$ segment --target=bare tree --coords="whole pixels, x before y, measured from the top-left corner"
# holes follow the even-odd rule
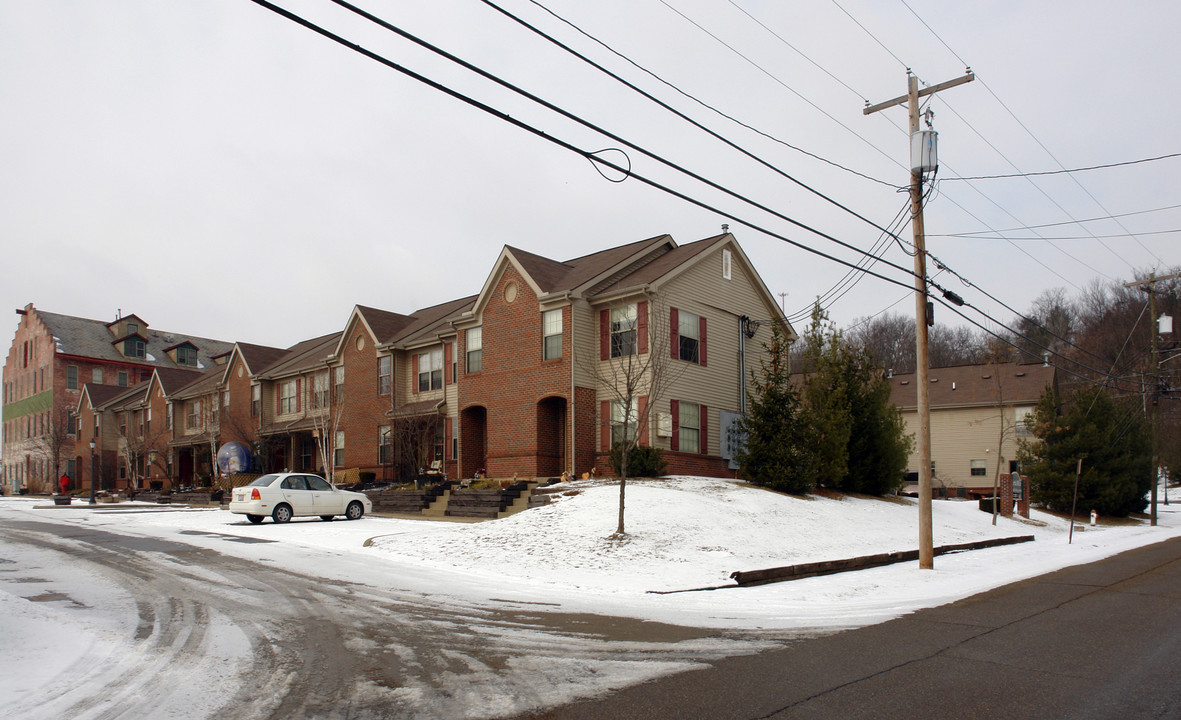
[[[432,414],[401,417],[394,419],[391,430],[393,435],[392,441],[395,467],[399,470],[402,477],[409,475],[414,477],[417,486],[419,475],[429,467],[434,458],[434,450],[440,415]]]
[[[674,362],[666,344],[670,334],[668,310],[653,295],[643,300],[617,303],[609,308],[608,360],[601,360],[598,356],[580,361],[580,365],[595,377],[600,391],[611,398],[612,415],[601,419],[611,430],[611,446],[620,446],[620,490],[616,535],[625,536],[625,512],[629,457],[641,438],[640,428],[648,427],[652,408],[684,371],[685,365]]]
[[[312,421],[314,439],[321,464],[324,469],[325,478],[329,483],[333,483],[334,479],[336,440],[336,435],[339,430],[346,406],[342,400],[331,403],[330,407],[311,411],[309,416]]]
[[[49,492],[55,491],[57,481],[61,474],[61,467],[65,450],[68,444],[74,442],[74,436],[69,430],[69,412],[63,408],[49,412],[48,423],[43,434],[33,440],[34,453],[46,459],[47,463],[53,467],[52,477],[47,480]]]

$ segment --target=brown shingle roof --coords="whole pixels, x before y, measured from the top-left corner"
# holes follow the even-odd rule
[[[998,402],[998,375],[1000,384],[999,396],[1004,403],[1035,404],[1045,388],[1055,382],[1055,368],[1051,366],[1010,364],[998,365],[969,365],[930,369],[928,377],[931,407],[994,405]],[[891,380],[891,403],[903,408],[914,408],[917,404],[914,374],[895,375]]]
[[[414,317],[379,309],[358,305],[357,309],[369,327],[375,335],[378,344],[385,344],[389,342],[414,321]]]
[[[239,342],[236,345],[251,374],[256,374],[265,370],[271,365],[278,361],[287,353],[285,349]]]

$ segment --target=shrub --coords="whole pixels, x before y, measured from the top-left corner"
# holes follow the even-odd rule
[[[629,449],[628,456],[627,477],[655,477],[663,474],[668,464],[664,461],[661,449],[655,447],[637,446]],[[622,458],[623,442],[617,442],[612,447],[609,457],[610,464],[617,475],[622,475]]]

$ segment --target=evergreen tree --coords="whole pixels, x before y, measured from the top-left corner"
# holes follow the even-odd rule
[[[769,356],[761,362],[761,377],[751,373],[753,391],[749,395],[748,414],[738,423],[747,440],[737,453],[742,475],[750,482],[784,492],[804,495],[815,487],[816,470],[814,438],[811,428],[802,418],[801,402],[797,390],[791,386],[788,365],[788,349],[782,328],[773,324],[771,344],[765,346]]]
[[[848,366],[854,374],[848,385],[850,389],[852,424],[848,449],[848,471],[840,487],[846,491],[877,495],[895,493],[903,484],[914,439],[906,433],[901,410],[890,403],[891,387],[881,368],[874,366],[866,352],[854,350]]]
[[[890,387],[884,373],[865,348],[849,342],[827,320],[827,316],[818,305],[813,308],[812,323],[806,335],[805,357],[812,371],[803,382],[806,415],[820,437],[818,449],[820,458],[819,484],[845,491],[881,495],[896,491],[903,484],[912,440],[906,433],[900,410],[890,404]]]
[[[821,486],[839,488],[848,473],[849,443],[853,425],[850,408],[849,372],[843,350],[842,334],[828,320],[827,315],[817,303],[813,308],[811,323],[805,334],[804,361],[809,371],[803,383],[804,416],[816,435],[817,481]]]
[[[1078,460],[1083,459],[1082,474],[1078,482],[1078,509],[1085,513],[1093,509],[1103,515],[1122,516],[1143,510],[1147,503],[1145,496],[1152,484],[1152,452],[1149,428],[1143,414],[1132,398],[1113,399],[1102,387],[1084,387],[1076,392],[1059,412],[1060,400],[1050,388],[1044,392],[1032,416],[1033,441],[1023,441],[1019,453],[1022,469],[1030,476],[1031,499],[1055,510],[1069,512],[1072,508]]]

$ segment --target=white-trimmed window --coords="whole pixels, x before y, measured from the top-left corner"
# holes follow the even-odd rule
[[[279,410],[280,414],[286,414],[295,412],[297,408],[296,397],[297,399],[297,384],[295,380],[291,380],[280,383],[279,388]]]
[[[345,432],[339,430],[335,432],[334,439],[334,466],[343,466],[344,462]]]
[[[625,439],[625,419],[626,421],[626,438],[630,441],[636,438],[638,431],[638,402],[633,398],[625,413],[625,405],[623,401],[616,400],[611,402],[611,440],[613,445]]]
[[[612,308],[610,312],[610,357],[614,358],[637,354],[637,305],[633,303],[625,306]]]
[[[563,325],[563,309],[556,309],[543,312],[542,317],[543,341],[543,360],[561,359],[562,355]]]
[[[92,382],[98,384],[103,384],[103,368],[94,368],[92,371]]]
[[[693,363],[700,363],[700,316],[681,310],[678,313],[678,355],[681,360]]]
[[[700,405],[683,401],[678,404],[679,444],[679,450],[683,452],[700,453]]]
[[[442,347],[428,352],[418,354],[418,392],[424,392],[443,389],[443,352]]]
[[[186,429],[199,429],[201,426],[201,406],[202,404],[200,400],[194,400],[187,403]]]
[[[333,369],[334,375],[334,401],[341,404],[344,400],[345,367],[341,365]]]
[[[323,371],[315,374],[314,379],[314,389],[312,401],[312,407],[316,409],[321,409],[329,407],[329,376],[328,371]]]
[[[382,355],[378,357],[378,368],[377,389],[378,395],[390,395],[392,387],[392,356],[388,355]]]
[[[117,383],[119,387],[127,387],[129,379],[127,371],[117,371]]]
[[[466,373],[472,373],[480,372],[482,368],[482,327],[467,329],[466,334]]]
[[[261,412],[261,385],[251,385],[251,417],[258,417]]]
[[[987,464],[987,460],[970,460],[970,476],[985,476],[987,472],[986,468]]]
[[[66,387],[70,390],[77,390],[79,386],[78,377],[78,366],[74,365],[68,365],[67,370]]]
[[[1031,407],[1018,407],[1014,409],[1014,415],[1016,435],[1020,437],[1028,437],[1032,435],[1032,431],[1028,424],[1035,408]]]

